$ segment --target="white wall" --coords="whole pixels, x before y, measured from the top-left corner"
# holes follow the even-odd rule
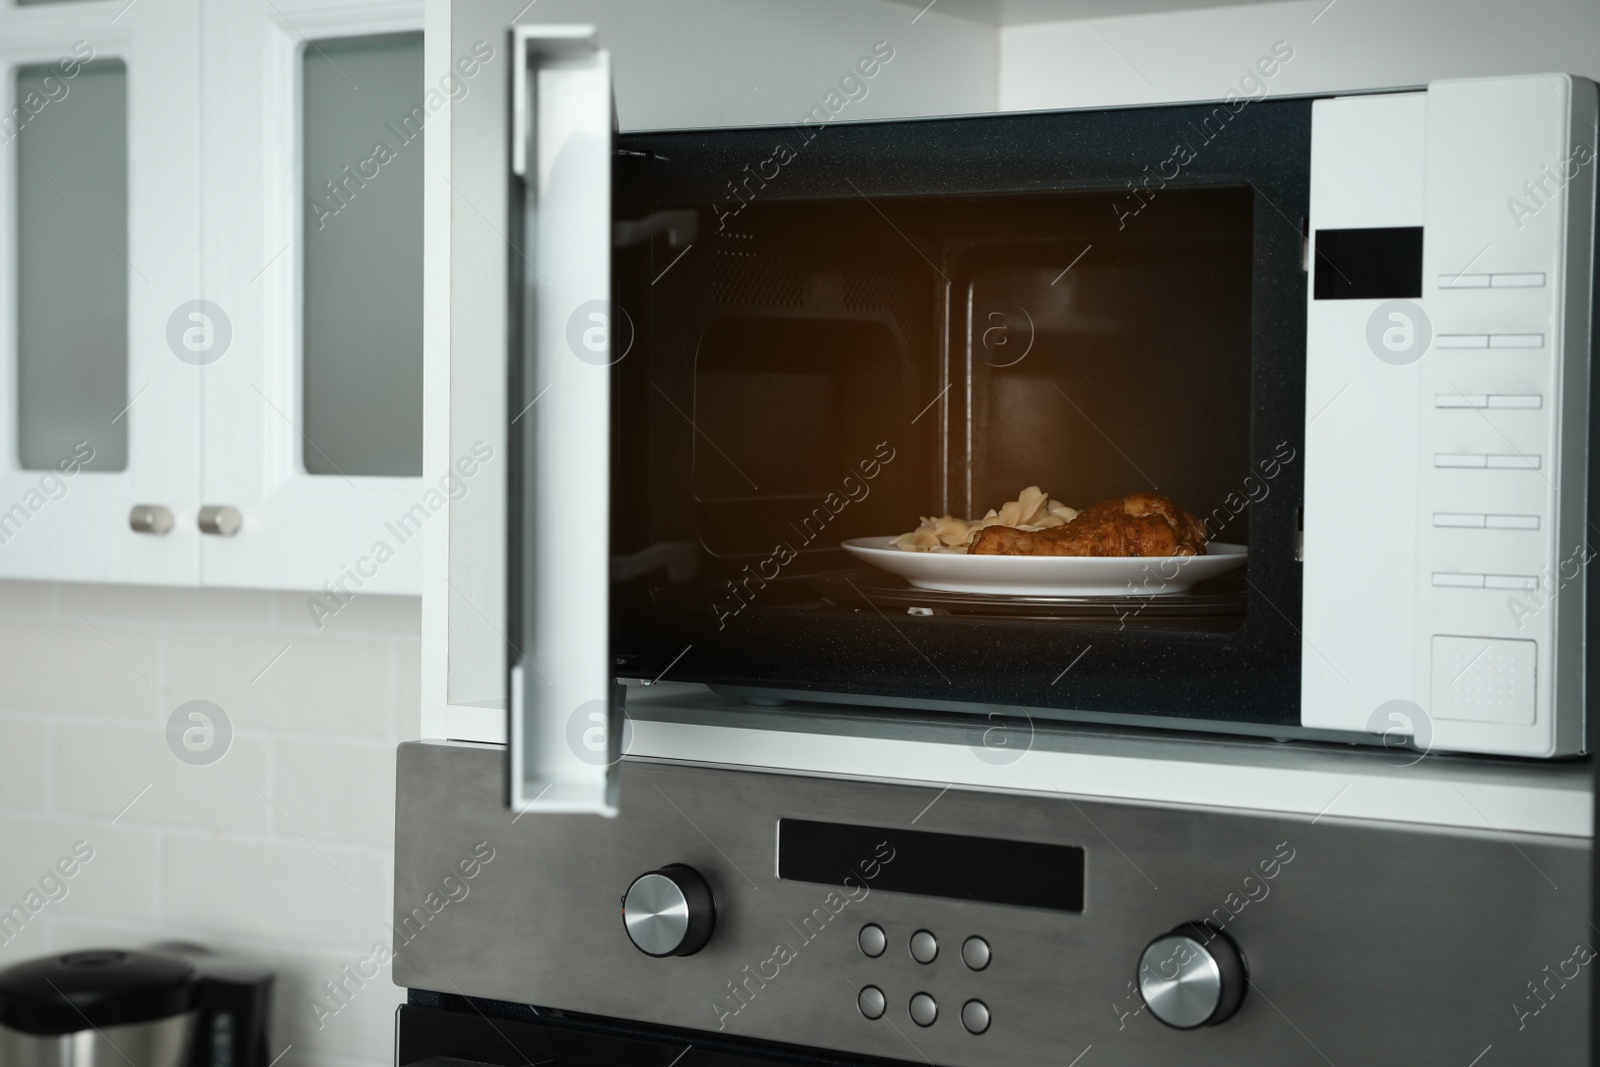
[[[318,633],[301,595],[15,582],[0,583],[0,916],[21,903],[55,862],[83,840],[94,855],[66,884],[66,896],[43,905],[17,935],[0,926],[0,968],[40,954],[90,946],[133,947],[176,936],[256,954],[277,968],[279,980],[270,1056],[294,1046],[277,1066],[391,1064],[394,1008],[402,997],[385,967],[319,1027],[311,996],[386,936],[392,898],[394,745],[418,734],[418,599],[360,596]],[[194,698],[222,707],[236,731],[226,755],[208,767],[185,764],[167,747],[166,726],[173,709]]]
[[[618,117],[623,130],[797,122],[877,40],[895,48],[895,58],[869,86],[870,92],[840,118],[882,118],[992,110],[998,97],[998,29],[941,12],[936,6],[919,16],[919,8],[878,0],[543,0],[526,8],[522,22],[545,24],[578,22],[595,24],[613,59]],[[454,24],[458,48],[466,37],[494,32],[525,6],[525,0],[479,0],[457,5]]]
[[[1147,14],[1006,27],[1001,30],[1000,108],[1006,110],[1079,107],[1219,98],[1277,41],[1287,41],[1296,54],[1269,83],[1273,96],[1416,85],[1443,78],[1559,71],[1600,79],[1600,4],[1592,0],[1336,0],[1294,0],[1162,14]]]

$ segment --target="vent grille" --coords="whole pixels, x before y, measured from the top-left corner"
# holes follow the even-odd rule
[[[711,274],[712,300],[723,305],[799,308],[804,304],[804,279],[801,264],[785,249],[771,247],[771,243],[761,241],[752,234],[720,234],[713,255]]]

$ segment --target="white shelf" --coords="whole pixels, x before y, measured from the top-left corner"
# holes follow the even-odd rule
[[[1431,755],[1376,748],[1311,743],[1199,738],[1087,726],[1036,725],[1021,757],[1008,764],[988,763],[974,748],[992,721],[976,716],[968,723],[904,712],[876,713],[827,705],[788,705],[778,709],[756,709],[698,686],[667,683],[648,688],[630,687],[627,706],[632,725],[631,757],[757,768],[775,771],[968,788],[1228,810],[1266,816],[1299,816],[1311,821],[1370,820],[1506,834],[1531,833],[1583,839],[1593,836],[1593,805],[1589,768],[1579,762],[1537,762]]]

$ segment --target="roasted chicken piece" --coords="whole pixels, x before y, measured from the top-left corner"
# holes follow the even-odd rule
[[[1206,530],[1194,516],[1165,497],[1141,493],[1095,503],[1066,524],[1035,531],[1025,531],[1002,526],[985,527],[968,549],[968,554],[1085,556],[1185,556],[1206,554]]]

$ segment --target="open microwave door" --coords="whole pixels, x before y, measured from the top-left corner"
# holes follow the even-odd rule
[[[511,228],[510,437],[508,573],[509,800],[517,811],[615,814],[621,711],[611,664],[608,594],[610,488],[612,159],[615,125],[610,61],[591,26],[515,26],[512,31]]]

